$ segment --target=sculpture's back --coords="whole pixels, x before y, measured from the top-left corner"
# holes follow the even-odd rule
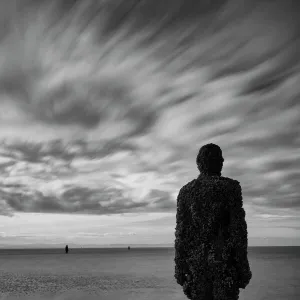
[[[191,299],[202,300],[206,299],[213,300],[238,299],[239,288],[245,288],[252,276],[247,257],[247,226],[245,220],[245,212],[242,207],[242,199],[241,188],[238,181],[221,176],[215,171],[222,168],[223,160],[219,158],[219,167],[214,169],[214,173],[202,172],[198,178],[185,185],[179,192],[177,206],[177,217],[175,247],[175,277],[178,283],[183,286],[184,293]]]

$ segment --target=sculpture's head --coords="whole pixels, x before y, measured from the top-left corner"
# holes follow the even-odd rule
[[[222,151],[220,147],[217,145],[211,143],[205,145],[200,148],[196,161],[198,169],[202,175],[206,175],[211,176],[215,175],[217,176],[221,176],[221,173],[223,165],[224,159],[222,155]]]

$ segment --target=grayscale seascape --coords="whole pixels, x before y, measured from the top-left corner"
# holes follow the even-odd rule
[[[300,0],[0,0],[0,300],[212,300],[300,300],[300,38]],[[212,260],[224,259],[219,268],[208,270],[207,257]],[[212,143],[220,149],[219,154],[198,150]],[[250,272],[246,252],[248,246],[252,277],[248,286]]]

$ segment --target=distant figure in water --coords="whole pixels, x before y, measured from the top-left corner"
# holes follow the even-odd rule
[[[247,225],[245,219],[245,212],[243,208],[242,190],[239,182],[230,178],[220,176],[224,161],[220,147],[214,144],[207,144],[200,148],[196,161],[200,176],[185,185],[180,189],[177,200],[177,207],[175,237],[175,277],[178,284],[182,286],[185,294],[191,300],[237,300],[239,296],[239,288],[245,289],[252,277],[247,255],[248,240],[247,235]]]
[[[69,250],[68,245],[66,245],[65,248],[65,253],[67,254]]]
[[[130,246],[128,246],[128,250],[130,250]]]

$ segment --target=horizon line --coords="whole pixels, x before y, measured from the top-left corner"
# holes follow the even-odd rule
[[[77,245],[73,247],[69,244],[65,244],[67,245],[72,249],[99,249],[106,248],[115,249],[126,248],[129,246],[130,248],[134,247],[139,248],[173,248],[175,247],[171,245],[149,244],[133,244],[127,245],[129,244],[103,245],[98,245],[92,246],[94,245],[86,246],[79,246]],[[45,249],[60,249],[66,245],[60,246],[56,246],[52,247],[49,245],[50,246],[34,247],[35,246],[30,247],[30,246],[26,247],[19,245],[21,246],[15,246],[1,247],[0,245],[0,250],[25,250],[32,249],[30,250]],[[274,247],[300,247],[300,245],[256,245],[254,246],[248,246],[248,248],[255,248],[262,247],[264,248],[269,247],[267,248]]]

